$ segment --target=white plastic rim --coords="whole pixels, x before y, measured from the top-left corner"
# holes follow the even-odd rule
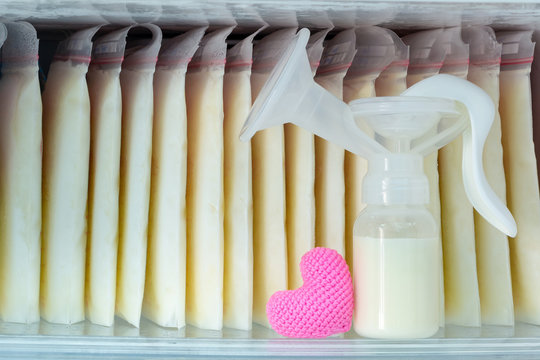
[[[401,114],[408,113],[439,113],[443,116],[464,116],[455,100],[441,98],[423,97],[416,97],[410,96],[406,97],[400,96],[387,96],[381,97],[364,98],[351,101],[349,104],[354,114],[360,113],[364,116],[369,116],[370,114],[379,115]]]

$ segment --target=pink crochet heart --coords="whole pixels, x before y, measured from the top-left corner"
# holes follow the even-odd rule
[[[279,334],[290,337],[303,338],[319,338],[348,331],[351,326],[353,311],[353,290],[351,276],[347,264],[341,255],[332,249],[319,247],[311,250],[303,255],[300,264],[301,273],[304,283],[299,289],[286,291],[279,291],[273,294],[266,305],[267,316],[271,326]]]

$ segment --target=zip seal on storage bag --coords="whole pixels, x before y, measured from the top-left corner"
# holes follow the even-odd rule
[[[375,26],[360,27],[356,29],[356,48],[357,52],[347,73],[347,78],[353,78],[368,75],[378,75],[388,67],[394,60],[396,51],[394,41],[387,29]]]
[[[3,44],[2,49],[2,70],[4,71],[12,68],[36,66],[38,65],[38,54],[39,42],[35,28],[30,23],[21,21],[21,22],[6,23],[4,28],[9,35]]]
[[[273,68],[280,59],[287,46],[296,34],[297,28],[286,28],[274,32],[268,35],[255,44],[253,51],[253,61],[252,72],[259,73],[270,73]]]
[[[501,70],[510,70],[528,67],[530,68],[533,61],[535,43],[531,40],[533,31],[529,30],[527,31],[512,31],[496,32],[497,40],[502,43],[501,66]]]
[[[315,73],[318,69],[324,48],[323,43],[328,33],[332,29],[326,29],[315,33],[310,36],[306,49],[311,68],[312,72]]]
[[[124,60],[124,55],[126,44],[126,37],[128,32],[131,28],[131,26],[108,33],[95,40],[92,51],[92,55],[91,66],[96,66],[100,68],[119,68]]]
[[[437,40],[442,42],[446,52],[443,65],[439,72],[466,78],[468,70],[469,60],[469,45],[463,42],[461,35],[461,28],[458,27],[446,28]]]
[[[334,38],[329,41],[323,51],[316,76],[323,76],[341,72],[345,73],[352,63],[352,61],[356,53],[355,41],[356,37],[354,29],[348,29],[350,30],[345,30],[337,34]]]
[[[434,74],[438,73],[443,64],[446,54],[446,49],[439,39],[442,36],[444,29],[434,29],[411,34],[403,37],[402,41],[410,47],[410,52],[409,56],[410,62],[408,70],[408,74],[414,74],[427,73]]]
[[[156,63],[162,40],[162,33],[160,28],[153,24],[140,24],[135,27],[140,27],[145,28],[150,31],[152,36],[150,40],[146,39],[137,40],[127,43],[122,67],[133,69],[154,68]]]
[[[190,69],[194,70],[212,66],[221,67],[225,67],[227,46],[225,41],[234,28],[234,25],[216,30],[204,36],[200,42],[200,44],[191,61],[188,66]]]
[[[206,26],[191,30],[183,34],[170,39],[163,39],[158,58],[157,67],[170,69],[182,67],[187,67],[197,49],[202,38],[207,28]]]
[[[226,67],[226,72],[237,71],[242,71],[252,67],[253,61],[253,40],[256,35],[261,31],[267,27],[265,26],[259,29],[239,42],[227,51],[227,55],[225,69]]]
[[[91,62],[92,44],[92,38],[102,25],[92,27],[78,31],[59,43],[53,60],[58,61],[71,61],[74,63],[82,63],[87,64]]]
[[[469,64],[472,66],[499,66],[501,62],[501,58],[502,44],[498,43],[493,29],[487,26],[476,26],[462,29],[462,36],[464,41],[469,44]]]
[[[375,82],[375,92],[377,96],[395,96],[406,90],[407,86],[406,80],[409,63],[409,46],[404,43],[393,31],[382,28],[387,32],[388,38],[394,43],[394,52],[392,61],[379,75]]]

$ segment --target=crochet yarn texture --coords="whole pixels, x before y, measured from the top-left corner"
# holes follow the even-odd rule
[[[305,284],[296,290],[280,291],[273,294],[266,305],[267,316],[271,326],[276,332],[287,337],[304,338],[320,338],[339,333],[347,332],[351,326],[354,302],[352,281],[348,266],[342,256],[333,249],[319,247],[311,250],[303,255],[300,264],[301,273]]]

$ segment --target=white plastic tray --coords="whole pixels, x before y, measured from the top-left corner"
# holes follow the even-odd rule
[[[448,326],[432,338],[420,340],[378,340],[359,338],[354,332],[319,340],[285,339],[272,331],[255,324],[251,332],[228,329],[221,331],[205,331],[189,326],[182,329],[165,329],[143,319],[140,329],[136,329],[118,318],[115,327],[103,327],[84,322],[69,326],[50,324],[43,321],[38,324],[27,325],[0,323],[0,358],[34,359],[45,358],[65,359],[82,358],[112,358],[117,359],[138,357],[145,358],[240,358],[344,358],[349,357],[369,359],[393,358],[406,359],[498,359],[540,359],[540,327],[519,323],[514,328],[486,326],[479,328]]]

